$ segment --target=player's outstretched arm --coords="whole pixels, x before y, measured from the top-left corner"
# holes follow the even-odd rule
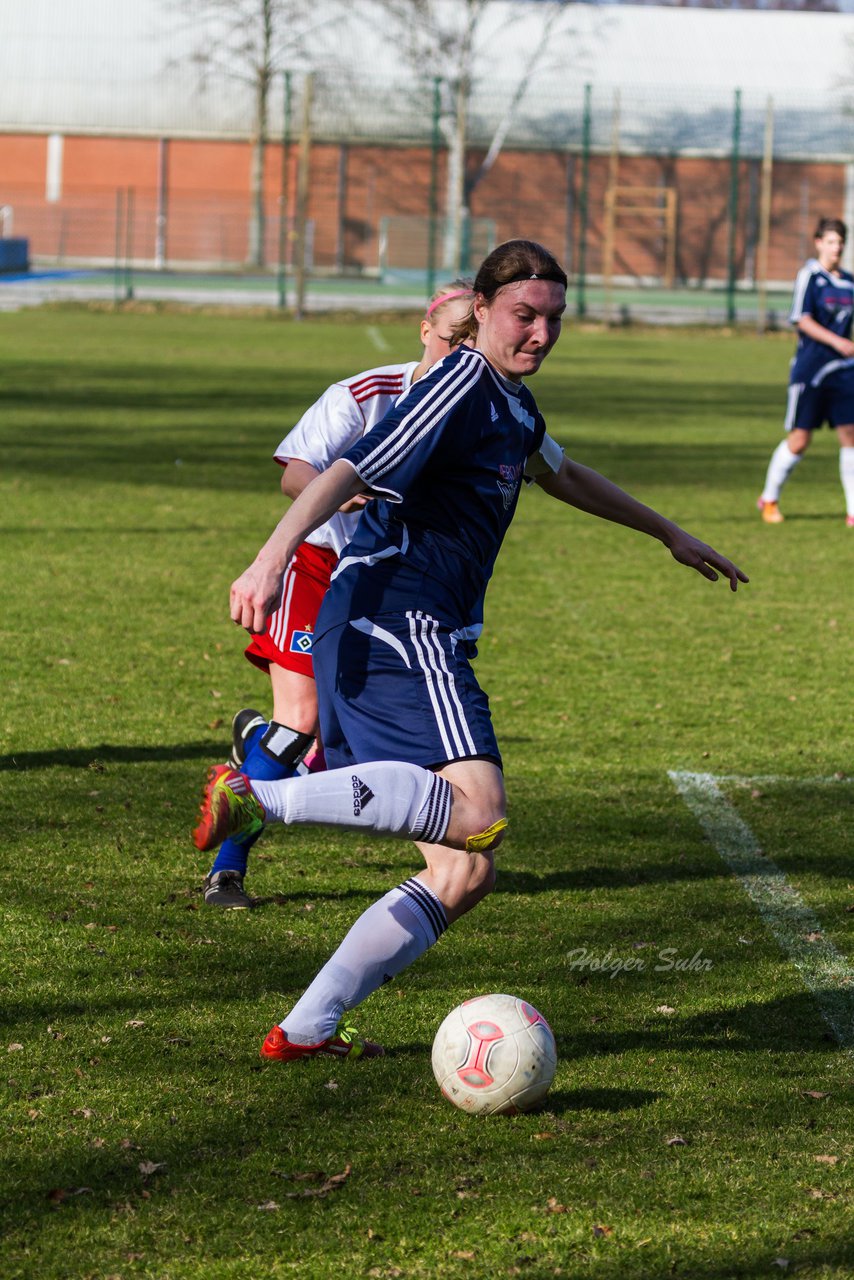
[[[364,484],[349,463],[339,459],[326,471],[313,480],[294,501],[252,563],[231,586],[230,611],[233,620],[253,632],[262,633],[268,615],[278,599],[283,575],[295,551],[305,537],[364,489]]]
[[[748,582],[747,576],[731,561],[651,508],[644,505],[596,471],[564,458],[558,472],[537,477],[537,483],[552,496],[590,514],[637,530],[660,540],[678,562],[694,569],[709,580],[716,581],[720,573],[728,579],[732,590],[736,590],[739,582]]]

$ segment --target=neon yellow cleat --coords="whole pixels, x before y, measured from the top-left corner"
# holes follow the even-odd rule
[[[229,837],[254,835],[265,825],[265,811],[253,792],[248,777],[226,765],[220,765],[210,768],[202,801],[199,822],[193,832],[193,842],[200,851],[210,851]]]

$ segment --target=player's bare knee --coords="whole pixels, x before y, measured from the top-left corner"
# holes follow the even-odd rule
[[[444,906],[450,923],[469,911],[494,890],[496,878],[493,859],[490,853],[473,856],[464,854],[445,868],[435,880],[433,886]]]

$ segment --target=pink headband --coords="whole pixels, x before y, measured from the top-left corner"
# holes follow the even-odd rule
[[[473,291],[470,289],[464,289],[442,295],[431,303],[427,309],[425,315],[425,319],[429,318],[432,312],[438,307],[452,300],[462,297],[473,297]]]

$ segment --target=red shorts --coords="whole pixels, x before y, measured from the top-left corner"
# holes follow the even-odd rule
[[[312,635],[321,603],[329,584],[331,574],[337,563],[337,557],[333,551],[303,542],[298,548],[284,575],[280,603],[268,619],[266,631],[261,635],[253,636],[245,651],[245,656],[262,670],[268,671],[271,663],[312,678],[314,674],[311,655]]]

